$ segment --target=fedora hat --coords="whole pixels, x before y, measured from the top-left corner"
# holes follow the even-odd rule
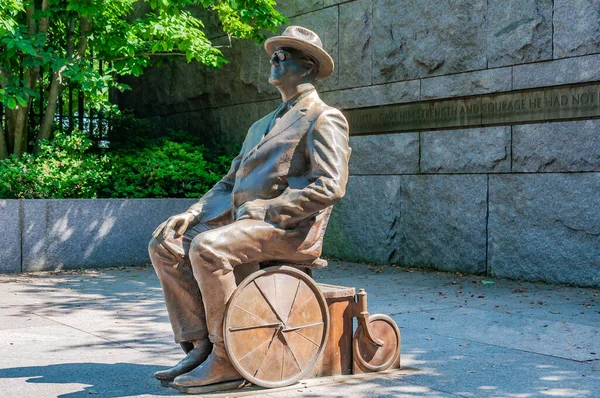
[[[318,65],[318,73],[315,79],[322,79],[328,77],[332,72],[334,68],[334,63],[332,58],[323,48],[322,42],[316,33],[303,27],[297,26],[288,26],[281,36],[275,36],[267,39],[264,44],[264,48],[270,57],[277,48],[282,47],[294,48],[303,52],[317,61]]]

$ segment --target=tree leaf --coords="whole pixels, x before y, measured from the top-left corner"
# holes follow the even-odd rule
[[[24,98],[20,97],[16,97],[16,99],[18,102],[22,107],[26,107],[28,104],[27,100]]]
[[[9,97],[6,105],[11,109],[15,109],[17,106],[17,104],[14,97]]]

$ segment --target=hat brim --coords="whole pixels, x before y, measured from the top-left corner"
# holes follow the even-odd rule
[[[323,79],[331,75],[334,69],[334,63],[332,57],[325,51],[321,48],[307,41],[292,37],[278,36],[267,39],[264,44],[264,48],[270,57],[278,47],[288,47],[297,49],[305,53],[315,59],[319,65],[319,70],[316,79]]]

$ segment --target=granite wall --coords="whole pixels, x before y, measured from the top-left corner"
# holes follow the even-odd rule
[[[353,151],[348,196],[336,207],[326,238],[326,254],[348,260],[389,263],[487,275],[600,287],[600,119],[575,118],[549,123],[522,124],[506,122],[493,126],[351,136]],[[332,76],[317,86],[325,102],[345,110],[447,99],[600,81],[600,0],[463,0],[459,1],[381,0],[282,0],[279,8],[290,17],[291,23],[317,30],[337,66]],[[268,85],[268,56],[259,45],[222,38],[211,21],[211,32],[231,62],[220,71],[209,71],[200,65],[180,63],[147,72],[143,79],[131,82],[135,90],[119,98],[121,106],[134,109],[138,116],[152,119],[156,129],[179,128],[199,133],[207,142],[240,143],[251,123],[276,107],[279,101],[276,91]]]
[[[147,247],[152,233],[156,227],[170,216],[185,211],[196,199],[88,199],[36,200],[0,200],[0,274],[38,271],[140,265],[150,263]]]

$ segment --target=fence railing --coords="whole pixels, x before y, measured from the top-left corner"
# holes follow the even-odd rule
[[[109,137],[113,127],[112,119],[101,111],[99,112],[87,104],[84,92],[77,84],[69,83],[62,91],[58,99],[57,109],[54,116],[55,128],[61,132],[71,132],[76,129],[86,132],[88,136],[94,143],[94,148],[107,148],[109,141]],[[51,72],[40,68],[38,83],[38,98],[33,98],[28,115],[29,127],[27,141],[30,146],[34,140],[45,113],[49,83],[51,79]],[[0,120],[5,132],[8,131],[5,107],[0,103]],[[101,59],[94,62],[94,66],[102,75],[105,64]]]

